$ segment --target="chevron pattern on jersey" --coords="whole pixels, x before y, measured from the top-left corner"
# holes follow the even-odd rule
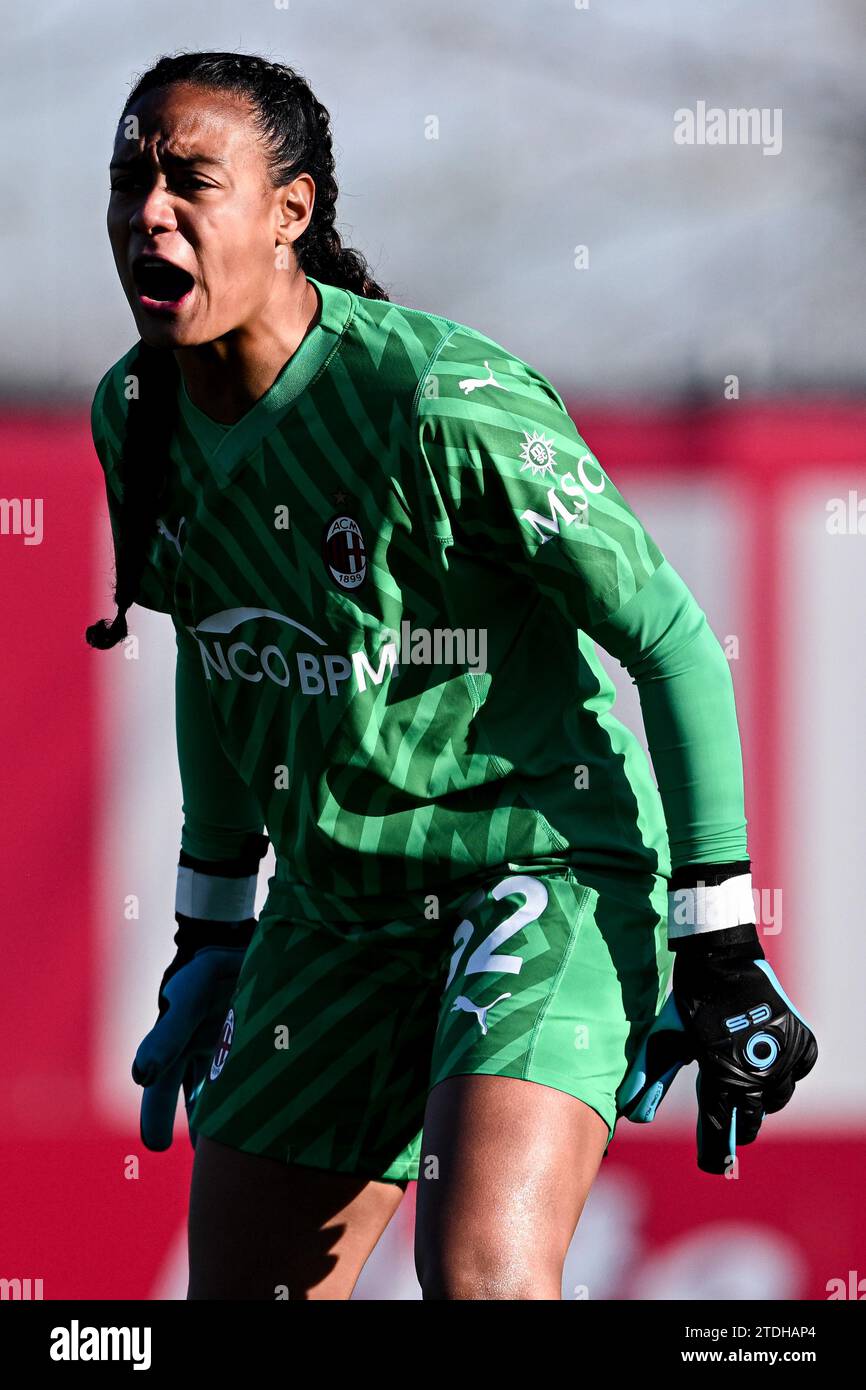
[[[595,655],[590,632],[645,586],[664,558],[581,439],[553,387],[540,374],[484,335],[435,315],[358,296],[315,281],[322,299],[321,321],[269,391],[234,427],[217,432],[183,404],[171,448],[170,487],[149,556],[139,602],[168,614],[193,641],[180,649],[199,666],[221,751],[255,796],[278,857],[272,899],[292,920],[375,921],[440,891],[447,899],[500,864],[580,862],[655,870],[666,863],[666,829],[657,790],[638,740],[610,714],[615,690]],[[113,527],[120,493],[117,470],[126,413],[129,354],[102,379],[93,406],[94,441],[103,464]]]

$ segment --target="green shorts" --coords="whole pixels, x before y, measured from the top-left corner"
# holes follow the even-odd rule
[[[613,1137],[617,1116],[616,1092],[667,991],[673,957],[667,948],[667,880],[655,874],[618,873],[509,865],[448,907],[439,918],[418,913],[384,923],[292,922],[265,907],[243,965],[224,1030],[192,1120],[200,1132],[229,1146],[284,1161],[389,1181],[417,1178],[426,1097],[432,1086],[451,1075],[484,1074],[522,1078],[574,1095],[599,1113]]]

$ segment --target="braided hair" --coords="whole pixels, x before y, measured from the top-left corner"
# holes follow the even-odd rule
[[[371,299],[388,300],[387,292],[371,277],[366,260],[358,250],[344,246],[334,224],[338,197],[329,112],[316,98],[306,80],[292,68],[253,55],[218,52],[194,52],[161,57],[135,84],[120,115],[122,121],[132,105],[148,92],[182,82],[242,97],[249,102],[265,151],[272,187],[283,187],[305,171],[314,179],[316,194],[311,221],[293,245],[298,267],[314,278]],[[178,368],[171,348],[157,348],[140,341],[128,369],[138,388],[128,405],[119,472],[122,490],[116,550],[115,618],[102,619],[86,628],[86,642],[99,649],[111,648],[128,636],[126,615],[137,596],[154,527],[169,478],[169,450],[176,423]]]

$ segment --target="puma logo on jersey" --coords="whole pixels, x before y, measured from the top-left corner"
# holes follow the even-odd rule
[[[485,1006],[476,1006],[469,999],[462,995],[457,997],[450,1012],[462,1011],[476,1014],[483,1036],[488,1033],[487,1017],[491,1009],[498,1003],[511,997],[511,993],[506,993],[499,996],[489,1004]]]
[[[157,532],[174,545],[179,555],[181,554],[180,534],[182,529],[185,524],[185,516],[182,516],[179,521],[176,535],[172,534],[162,519],[157,520]]]
[[[473,391],[488,386],[493,386],[499,389],[507,390],[507,388],[494,380],[492,370],[489,366],[489,362],[485,360],[484,365],[488,370],[488,377],[484,378],[467,378],[460,380],[458,384],[460,389],[467,395]]]

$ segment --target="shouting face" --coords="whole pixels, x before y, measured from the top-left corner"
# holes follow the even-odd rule
[[[315,188],[310,175],[302,174],[289,185],[275,188],[269,174],[266,149],[250,105],[245,99],[186,82],[147,92],[127,110],[118,128],[111,165],[111,188],[107,224],[117,270],[142,339],[153,346],[179,348],[203,345],[245,328],[263,316],[284,290],[287,248],[305,229],[311,217]]]

